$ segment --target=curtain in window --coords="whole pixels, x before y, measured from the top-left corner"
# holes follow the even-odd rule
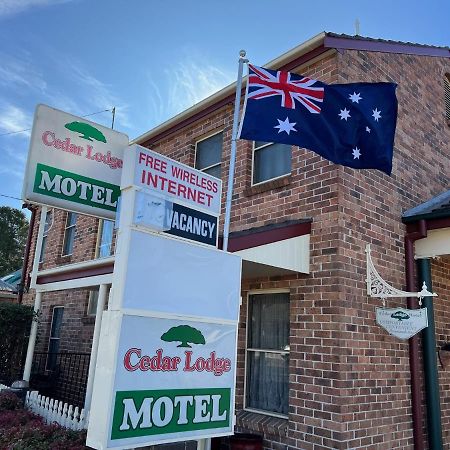
[[[248,343],[247,362],[247,407],[284,414],[288,414],[288,381],[289,355],[278,352],[289,351],[289,294],[252,295],[250,301]]]
[[[112,246],[114,226],[114,222],[107,220],[103,220],[100,240],[98,253],[98,257],[106,257],[112,255]]]

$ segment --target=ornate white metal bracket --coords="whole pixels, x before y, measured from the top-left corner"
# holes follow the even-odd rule
[[[371,258],[370,244],[367,244],[365,249],[367,266],[367,276],[366,280],[367,284],[367,293],[370,297],[381,298],[384,306],[386,298],[401,297],[415,297],[419,298],[419,305],[423,297],[436,297],[437,293],[432,293],[427,290],[426,284],[424,281],[421,292],[407,292],[395,288],[386,282],[379,274],[375,268]]]

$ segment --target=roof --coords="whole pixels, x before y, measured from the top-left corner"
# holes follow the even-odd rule
[[[450,189],[442,193],[419,205],[404,212],[402,216],[402,221],[405,223],[410,223],[425,219],[450,218]]]
[[[14,286],[0,279],[0,292],[16,293],[17,292]]]
[[[323,32],[263,65],[270,69],[293,70],[305,63],[328,52],[344,49],[362,50],[376,52],[408,54],[427,56],[446,57],[450,58],[450,47],[441,47],[429,45],[373,38],[356,35],[337,34],[332,32]],[[189,124],[234,101],[234,96],[236,88],[236,82],[233,83],[189,108],[131,141],[131,144],[145,144],[150,145],[154,142]]]
[[[21,282],[22,274],[22,269],[19,269],[15,271],[2,277],[1,280],[11,285],[16,289],[17,289],[17,285]]]

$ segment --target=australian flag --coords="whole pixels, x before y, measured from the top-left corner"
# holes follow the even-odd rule
[[[359,169],[378,169],[390,175],[392,170],[393,145],[397,115],[396,83],[371,83],[327,84],[307,77],[283,71],[275,71],[250,65],[246,99],[239,137],[243,139],[290,144],[309,149],[335,163]]]

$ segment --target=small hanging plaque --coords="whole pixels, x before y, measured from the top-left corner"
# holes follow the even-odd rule
[[[401,339],[408,339],[416,334],[420,331],[428,326],[427,310],[426,308],[414,309],[392,308],[376,308],[376,320],[377,324],[384,328],[388,333]]]

